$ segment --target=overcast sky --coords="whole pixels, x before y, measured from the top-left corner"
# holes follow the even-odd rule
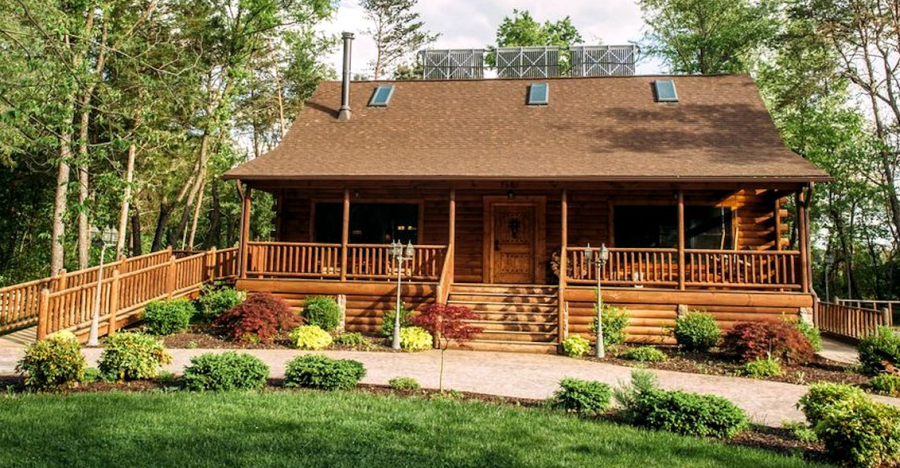
[[[417,8],[428,30],[442,34],[433,48],[481,48],[494,42],[496,29],[504,17],[512,14],[513,9],[528,10],[537,21],[549,20],[553,21],[569,16],[588,44],[601,42],[607,45],[627,44],[640,38],[644,29],[640,11],[635,0],[420,0]],[[368,27],[367,21],[357,0],[341,0],[337,14],[331,22],[324,28],[326,32],[336,34],[346,30],[357,33],[353,48],[353,73],[369,72],[369,63],[375,58],[374,41],[362,34]],[[637,74],[657,73],[661,71],[658,63],[644,60],[638,64]],[[335,51],[328,59],[336,71],[341,69],[341,51]]]

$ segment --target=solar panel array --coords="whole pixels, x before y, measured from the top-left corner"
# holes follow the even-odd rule
[[[484,49],[451,49],[447,50],[424,50],[419,53],[423,66],[423,78],[432,80],[451,79],[479,79],[484,77]]]
[[[497,48],[496,53],[496,67],[500,78],[548,78],[560,76],[559,47],[529,47]]]
[[[575,46],[570,48],[572,70],[572,76],[580,77],[593,76],[630,76],[635,74],[636,47],[631,45],[621,46],[604,46]]]

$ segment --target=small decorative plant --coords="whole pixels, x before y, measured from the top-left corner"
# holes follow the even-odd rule
[[[396,318],[396,312],[393,308],[385,311],[382,316],[381,327],[381,334],[386,337],[393,337],[394,326]],[[412,326],[411,318],[415,311],[406,309],[405,304],[401,302],[400,323],[401,328]]]
[[[582,357],[588,353],[590,349],[590,342],[586,339],[578,335],[573,335],[563,341],[562,346],[564,352],[567,356],[577,358]]]
[[[617,307],[607,304],[603,304],[602,322],[603,330],[603,340],[604,348],[608,350],[612,350],[625,343],[627,337],[625,331],[629,323],[630,319],[627,309],[621,307]],[[597,322],[595,318],[591,324],[591,333],[595,338],[597,334]],[[596,304],[593,309],[596,313]]]
[[[355,347],[353,348],[367,349],[373,346],[372,340],[358,332],[345,332],[334,336],[334,342],[338,344]]]
[[[816,436],[823,443],[826,453],[832,461],[839,465],[869,468],[896,467],[900,466],[900,408],[893,405],[877,402],[867,397],[843,400],[827,407],[821,420],[815,427]]]
[[[321,296],[312,296],[305,299],[302,305],[302,315],[308,325],[318,326],[323,330],[327,332],[333,332],[339,327],[341,318],[341,311],[340,307],[335,299],[331,297]]]
[[[294,329],[290,335],[297,349],[308,350],[320,350],[332,344],[333,340],[330,334],[323,330],[319,327],[314,325],[306,325]]]
[[[876,392],[887,396],[900,397],[900,375],[896,374],[882,373],[872,378],[869,383],[869,388]]]
[[[785,322],[743,322],[735,325],[725,336],[723,340],[723,348],[725,352],[733,356],[742,362],[749,362],[771,357],[787,364],[802,364],[811,360],[814,355],[814,351],[808,339],[793,324]]]
[[[860,339],[857,349],[858,349],[860,365],[863,372],[868,375],[873,376],[886,370],[887,366],[889,365],[895,368],[900,368],[900,335],[896,334],[890,327],[879,327],[875,334]]]
[[[445,352],[452,343],[462,345],[473,339],[476,335],[482,332],[482,328],[471,325],[470,321],[477,320],[478,316],[470,309],[466,307],[441,304],[432,304],[421,313],[412,318],[413,324],[426,330],[438,339],[440,343],[441,357],[439,376],[439,390],[443,393],[443,376]]]
[[[205,321],[209,322],[215,320],[222,313],[240,305],[246,298],[245,292],[237,290],[233,288],[217,285],[208,285],[203,287],[201,294],[195,301],[195,307],[200,318]]]
[[[285,387],[302,387],[326,390],[342,390],[354,388],[366,374],[363,364],[354,360],[334,359],[321,355],[306,355],[295,358],[287,363],[285,374]]]
[[[415,391],[420,389],[420,385],[414,378],[410,377],[405,377],[401,376],[390,379],[388,383],[392,389],[400,391]]]
[[[716,345],[721,335],[721,331],[715,320],[711,315],[696,311],[691,311],[677,318],[674,327],[674,335],[679,346],[688,351],[694,351],[705,352]]]
[[[740,370],[740,374],[746,376],[753,378],[763,378],[774,377],[782,375],[783,371],[778,360],[769,356],[767,357],[748,362],[743,365]]]
[[[413,326],[411,327],[403,327],[400,331],[400,339],[401,349],[412,352],[432,349],[434,341],[433,336],[426,329],[419,327]]]
[[[827,408],[839,402],[853,399],[866,398],[864,393],[861,389],[850,385],[824,382],[811,385],[805,395],[800,398],[797,407],[801,410],[812,427],[815,427],[824,417]]]
[[[220,314],[213,324],[215,329],[230,339],[240,341],[271,343],[278,334],[287,332],[303,324],[302,318],[293,312],[283,300],[269,293],[254,293],[238,306]]]
[[[588,416],[600,414],[610,407],[612,391],[610,386],[601,382],[584,380],[573,378],[564,378],[559,383],[560,387],[549,400],[552,407]]]
[[[818,352],[822,350],[822,340],[820,330],[812,324],[799,319],[795,324],[797,328],[807,339],[810,343],[814,351]]]
[[[659,362],[666,361],[668,357],[663,351],[651,346],[640,346],[628,348],[622,355],[623,359],[632,360],[640,362]]]
[[[49,335],[43,340],[37,341],[29,345],[23,357],[16,365],[16,371],[24,375],[26,388],[34,390],[54,390],[67,388],[85,379],[86,360],[81,353],[81,346],[76,336],[68,331],[61,331]]]
[[[239,390],[255,390],[263,388],[269,375],[269,368],[263,361],[255,356],[228,351],[223,353],[208,353],[192,358],[189,365],[184,370],[182,380],[186,389],[193,390],[218,391]]]
[[[102,373],[116,380],[130,380],[151,379],[155,377],[159,371],[161,366],[170,363],[172,359],[159,340],[152,336],[139,333],[118,333],[105,339],[99,363],[99,368]]]
[[[169,300],[153,301],[148,304],[140,316],[144,322],[144,331],[153,335],[168,335],[185,331],[189,327],[190,322],[196,311],[193,304],[188,299]]]

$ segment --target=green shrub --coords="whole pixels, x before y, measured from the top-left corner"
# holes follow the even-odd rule
[[[676,319],[674,330],[674,335],[680,347],[689,351],[694,351],[705,352],[716,345],[721,335],[721,331],[715,320],[711,315],[696,311],[692,311],[681,316]]]
[[[888,327],[879,327],[878,331],[874,334],[861,339],[858,344],[858,351],[861,368],[865,374],[873,376],[885,370],[885,363],[888,363],[895,367],[900,367],[900,336]]]
[[[145,324],[144,328],[147,333],[155,335],[168,335],[181,332],[185,330],[189,327],[191,319],[196,312],[192,303],[186,299],[153,301],[148,304],[142,313],[141,317]]]
[[[336,330],[340,324],[341,316],[341,309],[334,298],[322,296],[313,296],[306,298],[302,305],[302,315],[305,319],[307,325],[317,326],[328,333]]]
[[[603,341],[605,349],[610,349],[625,343],[627,337],[625,331],[629,323],[629,315],[626,309],[613,306],[607,304],[603,304],[602,322],[603,328]],[[594,337],[597,333],[597,323],[595,318],[591,324],[591,332]],[[596,304],[593,311],[596,315]]]
[[[881,394],[894,397],[900,397],[900,375],[884,373],[876,376],[870,380],[869,387],[874,391]]]
[[[677,391],[667,391],[656,389],[639,393],[635,398],[634,407],[630,409],[634,422],[638,425],[658,430],[663,430],[680,434],[704,437],[731,438],[743,431],[749,425],[745,412],[726,399],[712,395],[703,395]]]
[[[426,330],[419,327],[405,327],[400,329],[400,340],[401,348],[407,351],[421,351],[431,349],[433,348],[433,336]]]
[[[345,332],[334,337],[334,342],[338,344],[360,348],[369,348],[373,345],[372,340],[358,332]]]
[[[818,438],[814,430],[810,428],[804,423],[797,421],[787,421],[782,423],[782,427],[790,431],[796,439],[802,442],[809,443],[817,442]]]
[[[285,387],[303,387],[330,390],[350,389],[356,386],[366,373],[365,369],[362,363],[352,360],[333,359],[322,355],[306,355],[295,358],[287,363],[285,374]]]
[[[811,385],[807,393],[799,399],[797,406],[804,414],[811,427],[815,427],[823,418],[828,407],[845,400],[853,400],[866,397],[862,389],[849,385],[824,382]]]
[[[821,422],[815,428],[818,438],[823,442],[826,452],[833,461],[841,465],[871,468],[900,466],[900,408],[891,405],[875,402],[869,398],[857,398],[842,401],[828,407]]]
[[[319,327],[314,325],[306,325],[294,329],[290,335],[297,349],[310,350],[317,350],[322,349],[330,345],[333,341],[331,335],[323,330]]]
[[[127,380],[150,379],[156,376],[161,366],[171,362],[171,357],[165,350],[162,343],[153,336],[137,333],[118,333],[105,339],[99,363],[99,368],[102,373],[116,380]]]
[[[97,368],[93,367],[89,367],[85,369],[83,381],[85,383],[92,383],[102,381],[104,377],[102,373]]]
[[[190,361],[190,365],[184,369],[182,380],[186,389],[202,391],[253,390],[260,389],[264,386],[269,375],[269,368],[260,358],[247,354],[239,354],[233,351],[221,353],[209,353],[194,357]]]
[[[240,305],[246,297],[245,292],[228,287],[221,287],[210,285],[206,285],[203,289],[200,297],[195,300],[195,307],[200,317],[206,321],[211,321],[215,319],[222,313]]]
[[[44,340],[37,341],[28,346],[22,359],[17,363],[16,371],[23,374],[25,386],[30,389],[37,390],[50,390],[66,388],[85,379],[86,360],[81,353],[81,346],[76,336],[72,332],[64,331],[48,335]]]
[[[396,317],[395,309],[392,309],[385,311],[382,316],[381,329],[381,334],[386,337],[391,337],[393,334]],[[412,326],[412,322],[411,319],[414,312],[415,311],[406,309],[405,304],[401,302],[400,325],[401,329],[407,327]]]
[[[652,346],[641,346],[629,348],[621,355],[625,359],[641,362],[659,362],[666,361],[668,357],[664,352]]]
[[[401,376],[390,379],[388,383],[392,389],[402,391],[414,391],[420,389],[420,385],[414,378],[410,377],[405,377]]]
[[[746,376],[754,378],[763,378],[779,376],[784,373],[778,360],[771,357],[767,357],[745,363],[740,369],[740,374]]]
[[[610,407],[612,392],[610,386],[601,382],[584,380],[573,378],[564,378],[559,383],[560,388],[552,395],[550,402],[552,407],[584,415],[594,415],[602,413]]]
[[[613,391],[613,395],[618,405],[621,409],[620,414],[624,419],[633,423],[637,420],[638,397],[642,394],[656,390],[658,388],[656,375],[651,372],[643,369],[636,369],[632,370],[629,384],[622,384]]]
[[[586,339],[578,335],[573,335],[563,341],[562,345],[564,352],[567,356],[577,358],[586,355],[590,349],[590,342]]]
[[[797,329],[805,336],[811,345],[814,351],[818,352],[822,350],[822,340],[820,332],[818,328],[811,324],[800,319],[796,324]]]

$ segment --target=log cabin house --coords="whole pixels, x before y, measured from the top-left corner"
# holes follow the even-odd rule
[[[666,329],[681,312],[698,309],[714,315],[724,328],[738,321],[795,318],[815,305],[810,279],[808,202],[814,182],[829,180],[827,174],[785,147],[751,77],[744,75],[715,76],[614,76],[577,78],[322,82],[275,150],[228,172],[224,178],[238,181],[244,197],[238,288],[271,292],[296,302],[309,295],[343,295],[346,300],[346,326],[349,331],[375,332],[385,311],[393,308],[397,269],[389,254],[391,241],[415,244],[415,258],[405,265],[402,295],[407,306],[416,308],[435,301],[469,306],[479,313],[484,332],[472,346],[485,349],[513,349],[552,352],[570,334],[589,336],[596,297],[596,270],[585,262],[585,251],[606,244],[611,256],[600,272],[605,302],[628,308],[630,342],[673,343]],[[276,197],[277,226],[272,243],[249,240],[250,200],[254,191],[270,192]]]

